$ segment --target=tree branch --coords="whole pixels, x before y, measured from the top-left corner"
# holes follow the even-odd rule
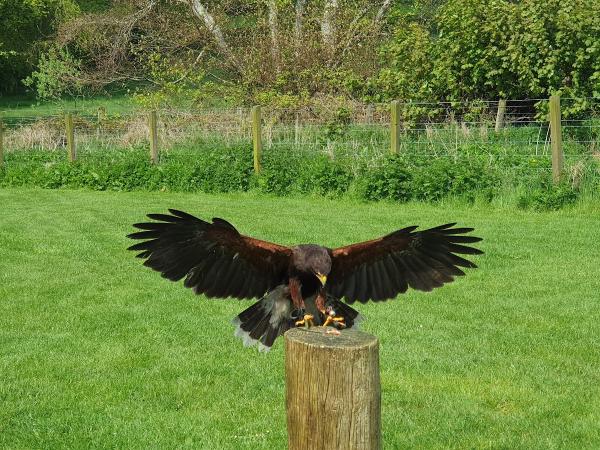
[[[231,64],[241,71],[241,66],[236,59],[233,54],[225,39],[221,29],[207,9],[199,0],[188,0],[186,3],[190,4],[193,12],[196,17],[203,21],[207,29],[211,33],[223,55],[227,57]],[[182,1],[186,0],[179,0]]]
[[[383,4],[382,4],[377,13],[374,19],[374,24],[378,24],[387,12],[391,4],[391,0],[384,0]]]
[[[323,16],[321,24],[321,29],[323,42],[326,49],[332,55],[335,44],[336,35],[336,31],[334,23],[334,18],[336,11],[338,7],[338,0],[326,0],[324,5]]]
[[[303,18],[306,4],[306,0],[297,0],[295,10],[296,13],[295,18],[295,46],[297,55],[302,42],[303,34]]]
[[[271,52],[277,72],[280,72],[280,60],[279,41],[277,23],[277,5],[276,0],[268,0],[268,21],[270,30],[272,47],[271,48]]]

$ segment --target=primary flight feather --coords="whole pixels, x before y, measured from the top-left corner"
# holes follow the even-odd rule
[[[140,252],[137,256],[145,260],[144,264],[172,281],[184,280],[184,285],[207,297],[248,299],[257,297],[261,300],[235,317],[236,333],[247,344],[259,343],[259,349],[268,350],[276,338],[292,327],[310,320],[316,325],[332,325],[340,328],[353,326],[360,318],[359,313],[346,303],[388,300],[410,288],[428,292],[465,274],[461,268],[475,268],[476,264],[458,255],[477,255],[483,252],[466,244],[478,243],[482,239],[468,234],[473,228],[458,228],[452,223],[421,231],[412,226],[401,229],[377,239],[333,249],[311,244],[288,247],[242,235],[227,221],[216,217],[208,222],[179,210],[169,209],[170,214],[147,214],[154,221],[134,224],[140,230],[127,236],[141,241],[128,248]]]

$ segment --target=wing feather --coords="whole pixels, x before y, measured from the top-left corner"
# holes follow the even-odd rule
[[[214,217],[211,223],[176,209],[169,209],[169,214],[148,214],[148,218],[155,221],[133,224],[139,230],[127,236],[140,241],[128,249],[140,252],[137,256],[145,260],[145,265],[161,273],[164,277],[174,281],[184,279],[184,286],[191,288],[197,293],[220,298],[230,297],[243,298],[259,297],[282,282],[290,263],[292,252],[291,248],[242,235],[227,221]]]
[[[476,264],[458,255],[480,255],[483,251],[468,245],[481,241],[479,237],[464,235],[473,231],[473,228],[455,227],[456,223],[450,223],[421,231],[416,231],[417,227],[413,226],[403,228],[380,238],[331,250],[332,265],[327,288],[334,295],[343,296],[348,303],[356,301],[365,302],[370,299],[376,301],[392,298],[406,291],[409,286],[417,290],[428,291],[453,281],[455,276],[465,275],[461,268],[476,268]]]

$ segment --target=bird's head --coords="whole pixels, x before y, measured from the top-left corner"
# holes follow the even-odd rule
[[[295,247],[294,254],[294,265],[296,269],[307,274],[311,273],[319,280],[320,284],[324,286],[331,269],[331,258],[328,249],[314,244],[305,244]]]
[[[322,286],[326,286],[327,278],[331,270],[331,259],[329,254],[325,249],[321,247],[317,253],[316,251],[311,260],[311,270],[312,272],[320,282]]]

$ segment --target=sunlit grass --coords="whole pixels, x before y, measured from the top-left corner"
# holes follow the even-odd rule
[[[475,228],[485,254],[475,260],[480,267],[448,286],[428,294],[412,292],[392,302],[357,306],[367,318],[362,328],[380,338],[384,448],[598,448],[600,444],[600,293],[599,208],[589,204],[555,213],[530,213],[493,205],[360,204],[351,202],[235,195],[87,192],[83,191],[6,189],[0,191],[0,448],[286,448],[282,341],[267,356],[241,346],[228,322],[251,302],[205,299],[143,267],[126,248],[129,243],[125,236],[146,213],[176,207],[204,217],[222,216],[236,225],[244,233],[285,244],[313,242],[334,246],[374,237],[412,223],[427,226],[453,221]]]

